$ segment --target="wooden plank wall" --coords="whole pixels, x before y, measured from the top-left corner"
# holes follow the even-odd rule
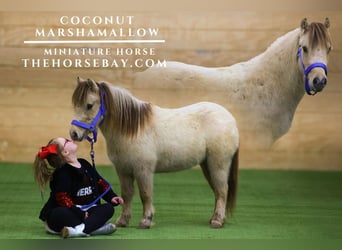
[[[165,39],[167,43],[154,46],[158,58],[208,66],[227,66],[254,57],[266,49],[276,38],[297,27],[304,16],[311,21],[323,21],[327,15],[331,21],[331,32],[334,48],[331,53],[329,65],[329,83],[324,92],[314,97],[305,96],[299,106],[289,133],[279,139],[270,151],[242,150],[240,163],[242,168],[277,168],[342,170],[342,137],[340,132],[342,128],[341,100],[342,96],[342,86],[339,80],[342,76],[342,13],[337,11],[307,13],[303,12],[260,12],[242,11],[206,12],[202,11],[190,12],[166,12],[161,13],[147,12],[120,13],[50,12],[0,12],[0,73],[1,77],[0,86],[0,162],[32,162],[37,149],[52,137],[59,136],[67,136],[73,114],[71,103],[71,95],[76,83],[76,76],[108,81],[129,89],[137,96],[163,106],[176,106],[180,103],[199,99],[191,94],[184,94],[180,99],[170,97],[173,93],[141,92],[131,87],[131,74],[141,69],[133,68],[118,69],[94,68],[70,68],[66,69],[46,68],[24,68],[21,58],[43,58],[43,51],[48,45],[32,45],[24,44],[24,40],[33,40],[36,27],[53,28],[59,27],[59,17],[64,16],[111,16],[134,16],[134,24],[138,27],[154,27],[159,29],[159,35],[154,39]],[[104,140],[101,135],[95,147],[97,164],[110,164],[105,153]],[[83,141],[80,145],[80,156],[88,157],[89,145]],[[133,47],[136,45],[112,45],[116,47]],[[91,45],[99,47],[109,47],[101,45]]]

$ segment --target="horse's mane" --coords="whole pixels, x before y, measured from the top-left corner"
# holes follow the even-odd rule
[[[106,118],[110,128],[116,128],[122,133],[126,135],[134,137],[141,130],[148,124],[151,119],[152,113],[152,104],[144,102],[139,100],[132,95],[127,90],[116,87],[109,87],[107,83],[100,83],[100,87],[105,93],[105,103],[107,110]]]
[[[104,121],[107,125],[109,129],[116,130],[120,133],[132,137],[136,136],[139,131],[140,130],[144,129],[151,119],[152,113],[152,105],[148,103],[139,100],[132,95],[126,90],[118,87],[110,86],[108,83],[103,82],[95,84],[104,92],[104,102],[106,109]],[[84,105],[89,91],[94,91],[92,84],[78,84],[72,96],[72,102],[74,106],[80,105]]]
[[[323,45],[324,43],[327,47],[328,42],[329,43],[331,44],[331,39],[328,33],[328,31],[322,23],[313,22],[309,25],[308,30],[308,31],[310,35],[311,44],[312,48],[314,48],[319,45],[321,44]]]

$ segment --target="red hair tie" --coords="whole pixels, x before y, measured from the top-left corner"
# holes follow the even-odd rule
[[[58,153],[57,148],[58,150],[58,144],[52,144],[48,146],[44,146],[42,147],[41,148],[37,155],[42,159],[46,159],[50,154],[54,154],[57,155]]]

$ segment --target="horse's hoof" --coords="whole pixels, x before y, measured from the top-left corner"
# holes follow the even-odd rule
[[[138,227],[138,229],[150,229],[151,227],[150,223],[149,225],[142,223],[140,223]]]
[[[143,219],[141,220],[139,225],[138,228],[139,229],[150,229],[154,224],[152,220],[152,216],[151,218]]]
[[[211,228],[218,229],[218,228],[222,228],[223,227],[223,223],[220,222],[216,220],[211,220],[210,224],[211,226]]]
[[[129,223],[127,222],[125,222],[121,220],[117,220],[115,223],[116,227],[127,227]]]
[[[115,226],[118,227],[127,227],[127,225],[122,223],[115,223]]]

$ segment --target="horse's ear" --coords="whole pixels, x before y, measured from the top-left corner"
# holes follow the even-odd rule
[[[324,26],[328,29],[330,26],[330,21],[328,17],[325,18]]]
[[[77,84],[83,83],[86,81],[84,79],[78,76],[77,79]]]
[[[97,88],[95,87],[97,87],[96,84],[92,79],[88,78],[86,82],[87,82],[87,84],[90,89],[90,90],[95,91],[96,91]]]
[[[305,32],[304,33],[308,30],[309,24],[307,20],[307,18],[304,18],[301,22],[301,27],[300,25],[301,29]]]

